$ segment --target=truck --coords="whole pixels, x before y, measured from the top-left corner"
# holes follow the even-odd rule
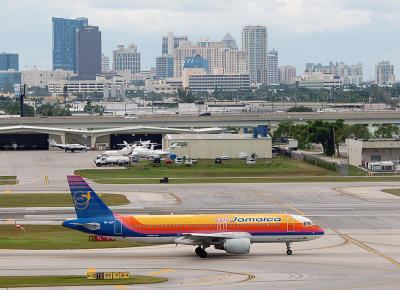
[[[96,166],[101,167],[99,166],[115,165],[122,166],[126,166],[130,164],[130,159],[128,156],[124,156],[120,155],[122,156],[98,156],[98,158],[94,161],[96,165]]]
[[[288,141],[288,150],[292,151],[296,151],[298,148],[298,141],[297,139],[293,139],[289,138]]]

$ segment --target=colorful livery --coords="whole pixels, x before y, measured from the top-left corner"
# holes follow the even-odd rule
[[[198,256],[203,257],[207,256],[205,249],[211,246],[232,254],[248,254],[252,243],[264,243],[279,242],[286,243],[288,256],[292,254],[290,247],[292,242],[307,241],[321,237],[324,233],[323,229],[317,226],[309,219],[303,216],[288,214],[206,214],[194,215],[143,215],[123,216],[112,212],[102,200],[89,186],[81,176],[67,176],[77,217],[76,219],[69,219],[63,222],[63,226],[69,228],[92,234],[113,237],[130,241],[160,244],[181,244],[197,246],[195,251]]]

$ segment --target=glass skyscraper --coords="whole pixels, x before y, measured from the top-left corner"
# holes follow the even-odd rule
[[[88,25],[88,19],[84,18],[70,19],[58,18],[52,17],[53,29],[53,47],[52,51],[53,57],[53,70],[60,69],[77,71],[76,62],[76,40],[77,30],[85,25]]]
[[[19,63],[18,54],[10,53],[6,53],[2,52],[4,53],[0,53],[0,70],[7,70],[11,69],[17,71],[19,70]]]

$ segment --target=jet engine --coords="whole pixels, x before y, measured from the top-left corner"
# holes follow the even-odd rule
[[[250,239],[246,238],[237,238],[235,239],[227,239],[221,244],[215,245],[216,250],[217,249],[224,250],[228,253],[235,254],[245,254],[249,253],[250,249],[250,243],[251,245]]]

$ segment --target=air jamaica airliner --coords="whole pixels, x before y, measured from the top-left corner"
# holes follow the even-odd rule
[[[65,220],[62,226],[91,234],[113,237],[129,241],[159,244],[180,244],[197,246],[194,252],[201,258],[207,257],[206,248],[213,246],[219,250],[224,250],[228,253],[235,254],[248,254],[252,243],[286,243],[288,256],[292,254],[291,247],[291,242],[309,241],[324,236],[324,230],[315,224],[309,219],[303,216],[288,214],[231,214],[177,215],[145,215],[123,216],[112,212],[80,175],[67,176],[77,217],[78,218]]]

